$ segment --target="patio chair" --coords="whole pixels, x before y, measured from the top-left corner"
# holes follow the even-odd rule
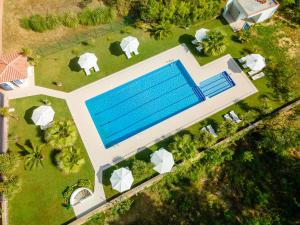
[[[245,62],[247,57],[246,56],[239,59],[238,60],[239,63],[244,63]]]
[[[94,68],[95,72],[99,72],[100,70],[97,64],[94,66]]]
[[[252,71],[254,70],[250,71],[249,70],[248,75],[252,76],[258,73],[260,71]]]
[[[240,118],[238,117],[236,113],[232,110],[232,111],[229,112],[229,113],[232,118],[234,122],[239,123],[241,122]]]
[[[89,69],[84,69],[85,72],[88,77],[90,74],[91,74]]]
[[[210,125],[206,126],[206,127],[209,132],[210,133],[214,136],[212,137],[216,137],[214,138],[218,137],[218,136],[215,131],[211,125]]]
[[[194,39],[191,43],[195,45],[199,42],[198,41],[197,39]]]
[[[256,80],[265,76],[264,72],[260,72],[260,73],[253,76],[252,77],[253,80]]]
[[[225,120],[232,121],[233,121],[233,120],[228,113],[223,116]]]

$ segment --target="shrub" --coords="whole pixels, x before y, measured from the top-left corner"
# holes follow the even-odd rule
[[[208,38],[202,41],[201,44],[202,45],[204,54],[210,56],[216,56],[222,54],[226,49],[225,41],[225,37],[221,32],[217,31],[211,31],[207,33]]]
[[[73,13],[66,13],[61,17],[61,21],[63,25],[70,28],[74,28],[78,26],[79,22],[77,15]]]
[[[31,57],[33,54],[33,53],[32,49],[24,47],[24,48],[21,49],[22,54],[27,57]]]
[[[251,35],[250,31],[246,30],[248,31],[244,31],[242,30],[236,33],[236,38],[238,42],[243,43],[248,43],[250,40],[251,39]]]
[[[38,32],[43,32],[47,30],[47,26],[45,17],[44,17],[40,15],[34,15],[27,19],[29,20],[28,24],[29,22],[29,28],[30,26],[31,30]]]
[[[112,16],[110,8],[106,7],[99,7],[95,9],[86,8],[81,11],[78,15],[79,23],[83,25],[86,25],[93,26],[106,23],[110,21],[112,17]]]
[[[46,27],[48,30],[52,30],[56,28],[60,25],[60,18],[54,15],[47,15],[45,18]]]
[[[8,175],[3,176],[3,179],[1,183],[0,181],[0,193],[2,193],[9,199],[13,197],[15,193],[18,193],[21,189],[21,182],[19,178],[19,177],[10,174]]]
[[[196,143],[193,139],[191,135],[187,134],[186,134],[182,136],[175,136],[173,142],[169,144],[169,147],[173,154],[176,161],[180,160],[187,159],[194,157],[197,151]]]
[[[151,31],[153,35],[156,39],[163,39],[167,37],[171,34],[171,25],[169,21],[161,21],[161,22],[157,24],[153,24],[152,27]]]
[[[195,137],[198,147],[202,148],[206,148],[211,146],[215,143],[215,139],[212,134],[208,133],[210,132],[203,131],[199,131],[201,132],[197,133],[196,137]]]
[[[119,215],[123,215],[127,212],[129,211],[132,206],[134,202],[134,201],[130,199],[126,199],[128,200],[125,200],[116,204],[112,209],[112,214],[115,216]]]
[[[134,160],[132,166],[131,165],[132,172],[134,177],[139,180],[145,178],[147,178],[152,171],[152,166],[151,164],[141,160]]]
[[[76,55],[74,56],[79,56],[80,52],[80,49],[76,47],[72,49],[72,54]]]
[[[221,136],[226,137],[231,136],[235,134],[238,128],[237,122],[236,124],[235,122],[228,120],[224,120],[226,121],[222,122],[218,129]]]
[[[10,152],[6,153],[0,154],[0,173],[2,174],[6,173],[11,172],[18,166],[19,160],[20,159],[18,155],[14,153]]]

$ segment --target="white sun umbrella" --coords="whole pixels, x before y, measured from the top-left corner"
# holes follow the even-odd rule
[[[207,38],[207,34],[209,30],[204,28],[200,28],[202,29],[197,30],[195,36],[195,37],[198,42],[202,42],[203,40]]]
[[[155,166],[153,169],[159,173],[161,174],[165,173],[170,172],[174,164],[174,160],[172,154],[166,150],[162,148],[161,147],[158,151],[154,152],[151,156],[151,161]]]
[[[98,60],[95,54],[93,53],[86,53],[82,54],[79,58],[78,62],[79,66],[83,69],[87,69],[88,70],[96,66],[94,65],[97,65],[97,60]]]
[[[52,122],[54,117],[55,112],[54,111],[51,106],[48,106],[44,105],[39,107],[34,110],[31,118],[35,125],[41,126],[45,126]]]
[[[134,180],[132,174],[132,172],[127,168],[123,168],[125,167],[118,169],[113,172],[111,177],[110,180],[113,189],[114,189],[120,192],[122,192],[126,191],[130,189],[132,184]]]
[[[128,37],[123,38],[120,45],[123,51],[126,52],[130,53],[133,52],[137,52],[137,50],[139,46],[139,42],[137,38],[132,36],[128,36]]]
[[[252,54],[246,57],[246,66],[253,71],[259,71],[263,69],[266,65],[265,60],[266,59],[259,54]]]

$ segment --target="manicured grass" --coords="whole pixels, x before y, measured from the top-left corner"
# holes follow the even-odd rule
[[[51,147],[46,145],[43,151],[45,158],[43,162],[45,167],[31,170],[25,170],[22,161],[20,166],[17,170],[17,175],[22,179],[22,190],[13,199],[9,201],[9,224],[14,225],[26,224],[35,225],[60,225],[74,218],[73,210],[64,208],[62,204],[63,203],[62,192],[67,186],[76,183],[77,179],[86,178],[94,182],[94,171],[87,155],[80,137],[76,144],[84,151],[85,163],[78,174],[65,175],[56,168],[53,162],[54,153]],[[23,98],[10,101],[10,107],[15,108],[15,113],[20,119],[18,120],[10,119],[9,124],[9,147],[11,151],[19,152],[23,149],[19,146],[24,144],[27,140],[31,140],[33,143],[38,145],[43,143],[41,130],[33,124],[30,119],[33,109],[42,104],[41,100],[46,98],[49,99],[55,112],[55,120],[66,119],[72,119],[72,118],[65,101],[60,99],[40,95],[36,96]]]
[[[201,65],[202,65],[221,56],[209,57],[203,56],[195,50],[195,46],[190,43],[194,38],[195,31],[202,27],[221,31],[226,37],[226,41],[228,46],[226,51],[223,55],[229,53],[236,57],[242,56],[242,45],[232,40],[233,33],[228,25],[225,24],[223,20],[215,19],[210,21],[200,23],[191,27],[189,30],[175,27],[172,30],[172,35],[164,40],[155,40],[149,33],[142,30],[129,27],[126,29],[126,33],[119,32],[109,33],[96,39],[94,46],[80,44],[72,48],[69,48],[41,58],[40,64],[36,67],[36,80],[38,85],[65,91],[71,91],[84,85],[90,83],[134,64],[178,45],[182,43],[186,43],[194,54]],[[93,72],[90,76],[86,76],[84,72],[77,66],[78,57],[71,53],[74,48],[79,49],[80,54],[87,52],[92,52],[96,54],[98,58],[98,63],[101,71],[98,74]],[[119,45],[122,38],[129,35],[132,35],[138,37],[140,44],[139,50],[140,54],[128,60],[121,50]],[[52,83],[60,80],[64,85],[61,87],[57,87]]]

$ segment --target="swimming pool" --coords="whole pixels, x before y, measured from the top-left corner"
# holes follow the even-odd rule
[[[221,93],[234,86],[235,86],[235,84],[229,75],[226,71],[224,71],[203,81],[199,84],[200,89],[205,96],[210,98],[215,96]]]
[[[97,96],[86,101],[86,105],[99,134],[105,147],[108,148],[146,129],[168,118],[193,106],[205,100],[205,98],[200,89],[194,82],[181,62],[178,60],[160,68],[138,78]]]

